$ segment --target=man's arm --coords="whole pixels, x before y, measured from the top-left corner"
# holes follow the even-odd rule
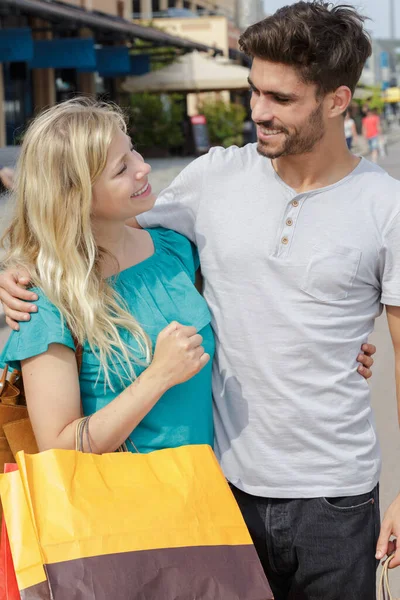
[[[400,565],[400,546],[396,548],[396,540],[390,541],[391,535],[398,539],[400,536],[400,493],[388,508],[385,514],[382,522],[380,534],[377,545],[376,558],[381,560],[386,554],[389,555],[395,550],[395,555],[390,564],[390,569]],[[387,318],[395,355],[395,368],[396,388],[397,408],[399,423],[400,426],[400,306],[386,306]]]

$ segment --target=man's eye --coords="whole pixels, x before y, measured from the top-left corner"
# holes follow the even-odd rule
[[[280,103],[282,104],[286,104],[290,102],[290,99],[286,98],[275,97],[275,100]]]

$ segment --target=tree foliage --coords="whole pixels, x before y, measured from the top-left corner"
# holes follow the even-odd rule
[[[168,96],[151,93],[136,93],[131,95],[130,100],[130,134],[139,151],[141,148],[156,147],[167,150],[180,146],[183,142],[182,122],[184,115],[184,104],[182,100],[182,96],[178,94],[172,94]]]
[[[243,125],[246,115],[246,111],[244,107],[238,104],[228,103],[221,99],[213,100],[212,99],[203,101],[199,108],[199,112],[206,116],[211,145],[221,145],[225,147],[232,145],[243,146]]]

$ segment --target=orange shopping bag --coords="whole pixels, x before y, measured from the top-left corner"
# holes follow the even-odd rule
[[[1,527],[0,550],[0,600],[20,600],[20,595],[16,578],[7,531],[4,518]],[[4,472],[6,473],[18,470],[17,465],[6,463],[4,466]]]
[[[210,447],[198,445],[167,449],[147,454],[117,453],[98,455],[66,450],[50,450],[35,455],[17,454],[18,471],[0,475],[0,490],[19,590],[24,600],[164,600],[190,599],[203,600],[270,600],[272,595],[245,523],[227,482]]]

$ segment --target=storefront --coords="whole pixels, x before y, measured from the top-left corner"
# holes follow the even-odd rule
[[[139,39],[142,47],[145,40],[146,48],[165,46],[176,48],[178,52],[186,52],[195,49],[206,51],[211,50],[208,46],[194,42],[148,27],[135,24],[126,19],[97,11],[90,11],[70,4],[41,0],[1,0],[0,9],[0,146],[17,144],[26,124],[36,111],[79,93],[101,96],[117,101],[120,82],[126,75],[139,75],[148,72],[151,67],[149,54],[133,55],[132,51]]]

